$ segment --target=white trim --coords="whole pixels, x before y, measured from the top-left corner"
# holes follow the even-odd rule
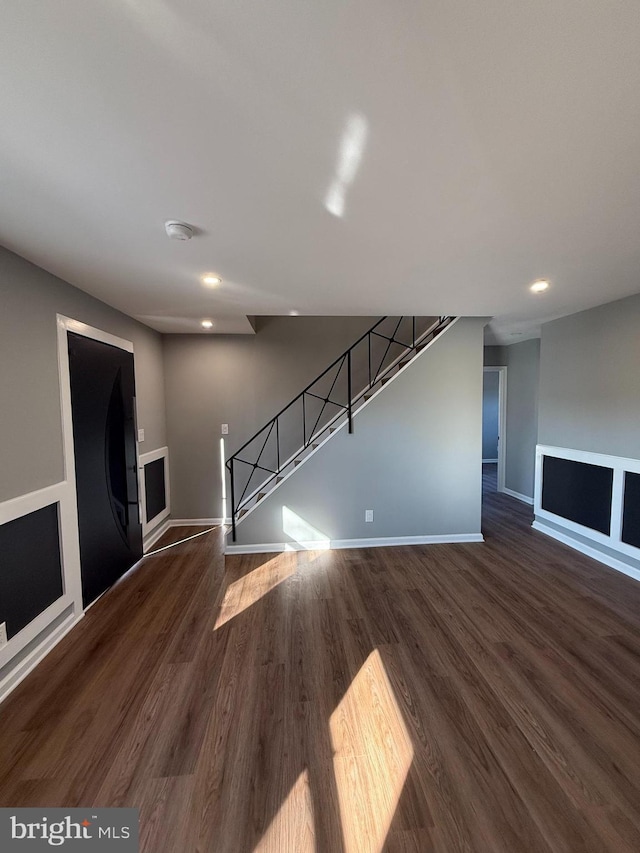
[[[63,594],[19,631],[18,633],[11,637],[7,644],[0,649],[0,668],[6,667],[17,654],[37,637],[66,610],[73,606],[73,601],[70,597]]]
[[[624,502],[624,486],[625,472],[620,467],[616,467],[613,474],[611,512],[610,529],[610,536],[613,541],[623,544],[622,539],[623,514]]]
[[[72,498],[69,502],[67,521],[77,554],[74,555],[73,576],[70,581],[73,585],[74,606],[79,611],[83,610],[82,601],[81,568],[79,546],[79,531],[77,509],[77,500],[71,393],[68,347],[68,331],[118,348],[134,354],[133,343],[64,315],[56,314],[57,330],[59,377],[63,442],[63,455],[65,482]],[[139,451],[136,444],[136,458]]]
[[[65,489],[66,483],[61,482],[0,503],[0,525],[18,519],[38,510],[59,502],[65,497]]]
[[[149,452],[138,455],[138,477],[139,495],[143,541],[147,537],[150,532],[162,521],[167,518],[170,514],[169,453],[168,447],[165,446]],[[146,465],[159,459],[164,459],[165,504],[165,508],[147,523],[146,519],[146,504],[145,481],[144,469]]]
[[[498,458],[492,459],[484,459],[483,457],[482,462],[484,464],[495,464],[499,462]]]
[[[61,482],[10,500],[0,504],[0,525],[23,517],[51,505],[57,505],[60,554],[62,574],[63,592],[61,596],[10,639],[0,651],[0,667],[7,666],[14,657],[57,619],[65,609],[72,607],[75,613],[82,612],[82,601],[79,580],[79,549],[76,532],[73,522],[76,513],[75,494],[69,483]],[[10,673],[5,680],[11,677]]]
[[[191,519],[170,519],[169,523],[169,527],[193,526],[216,525],[224,525],[232,523],[230,519],[216,518],[195,518]]]
[[[542,533],[563,543],[585,555],[598,561],[640,582],[640,570],[637,569],[595,548],[590,547],[570,536],[562,532],[558,531],[539,521],[535,520],[532,524],[532,528]]]
[[[640,473],[640,460],[592,452],[545,445],[537,445],[536,450],[535,475],[534,508],[536,518],[553,522],[566,530],[580,535],[635,559],[640,559],[640,549],[621,541],[622,525],[624,472]],[[582,525],[551,512],[542,507],[543,468],[543,459],[547,456],[576,461],[612,469],[613,473],[613,482],[610,533],[605,534]]]
[[[65,330],[110,345],[128,352],[133,353],[134,349],[132,342],[116,336],[102,330],[63,315],[57,314],[58,328],[62,324]]]
[[[604,467],[617,468],[635,473],[640,473],[640,460],[635,458],[623,457],[595,452],[579,450],[562,447],[539,444],[535,447],[537,455],[546,455],[576,461],[584,462]]]
[[[512,490],[505,487],[501,492],[520,501],[533,507],[534,502],[534,498]]]
[[[73,629],[84,616],[82,612],[78,613],[72,612],[60,625],[49,634],[18,664],[0,681],[0,703],[6,699],[9,695],[68,633]]]
[[[497,460],[483,460],[483,462],[497,462],[497,492],[506,492],[505,482],[506,470],[507,422],[507,366],[485,366],[483,369],[483,375],[487,372],[498,372],[499,381],[498,386],[498,456]]]
[[[375,547],[388,547],[408,545],[472,543],[485,542],[482,534],[443,534],[437,535],[390,537],[314,541],[239,545],[227,544],[225,548],[225,555],[233,555],[263,553],[277,553],[287,551],[351,549]]]
[[[151,534],[143,542],[143,554],[146,555],[157,541],[169,530],[172,525],[171,521],[167,519]]]

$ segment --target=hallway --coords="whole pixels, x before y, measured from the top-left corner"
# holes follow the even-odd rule
[[[80,624],[0,707],[0,806],[138,806],[141,810],[141,849],[147,853],[272,853],[378,853],[385,851],[508,853],[548,851],[636,852],[640,842],[640,585],[530,529],[531,508],[488,488],[484,508],[485,543],[255,555],[223,559],[219,528],[149,556],[99,601]],[[168,532],[157,547],[201,531],[182,527]]]

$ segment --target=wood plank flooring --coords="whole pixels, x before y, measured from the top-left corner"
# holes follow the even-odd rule
[[[448,545],[222,558],[220,529],[151,555],[97,603],[78,626],[0,707],[0,806],[138,806],[141,811],[141,849],[147,853],[373,853],[407,851],[418,853],[548,853],[637,853],[640,846],[640,585],[532,530],[530,507],[496,493],[492,468],[487,468],[483,545]],[[159,545],[176,542],[175,529]],[[181,528],[183,537],[200,531]]]

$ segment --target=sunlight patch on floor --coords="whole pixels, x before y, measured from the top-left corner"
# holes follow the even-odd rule
[[[296,573],[297,568],[295,560],[286,555],[278,555],[232,583],[227,587],[214,628],[216,630],[235,617],[252,606],[282,582]]]
[[[346,853],[381,853],[413,759],[413,747],[378,650],[371,653],[330,718],[330,731],[334,755],[334,767]]]
[[[315,853],[316,849],[314,837],[314,817],[312,795],[309,787],[308,770],[303,770],[280,809],[255,849],[255,853],[304,853]]]

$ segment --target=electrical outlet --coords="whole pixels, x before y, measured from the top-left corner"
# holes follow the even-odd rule
[[[138,432],[138,442],[140,443],[144,442],[145,438],[145,433],[144,429],[139,429]]]
[[[224,435],[228,435],[229,433],[229,428],[228,424],[222,424],[221,427],[221,434]]]
[[[4,623],[0,623],[0,648],[4,647],[8,642],[6,626],[6,622],[2,622]]]
[[[373,522],[374,520],[374,511],[371,509],[367,509],[369,510],[365,510],[365,522]]]

